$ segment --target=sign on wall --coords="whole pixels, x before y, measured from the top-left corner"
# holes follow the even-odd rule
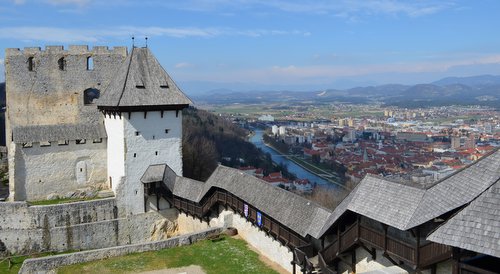
[[[257,224],[259,227],[262,226],[262,216],[261,212],[257,211]]]
[[[244,213],[245,217],[247,217],[248,219],[249,209],[248,204],[244,204]]]

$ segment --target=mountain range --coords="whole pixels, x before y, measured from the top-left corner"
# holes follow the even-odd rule
[[[367,103],[374,102],[403,107],[427,107],[457,104],[458,105],[481,105],[495,107],[500,107],[500,76],[488,75],[467,77],[448,77],[428,84],[406,85],[394,84],[375,86],[358,87],[347,89],[330,89],[310,91],[264,90],[235,91],[228,89],[217,89],[202,94],[192,95],[192,99],[199,104],[233,104],[238,103],[247,104],[268,103],[321,104],[337,102],[348,103]]]

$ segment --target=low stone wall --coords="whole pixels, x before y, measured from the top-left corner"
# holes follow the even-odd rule
[[[182,213],[179,213],[178,220],[179,233],[190,233],[201,229],[205,229],[209,227],[234,227],[238,230],[238,234],[247,242],[272,261],[278,264],[291,273],[292,269],[291,261],[293,260],[293,253],[285,246],[254,226],[247,220],[231,210],[227,210],[222,207],[220,207],[218,216],[213,216],[208,223]]]
[[[68,265],[86,262],[120,256],[138,252],[153,251],[179,246],[188,245],[212,235],[222,232],[221,226],[200,231],[196,233],[188,234],[175,237],[165,240],[146,243],[121,246],[73,253],[53,256],[43,258],[29,259],[25,260],[19,272],[20,273],[44,273],[58,267]]]
[[[174,236],[177,229],[177,209],[169,209],[158,212],[149,212],[117,219],[117,211],[114,198],[49,206],[29,206],[23,202],[12,202],[0,203],[0,240],[5,246],[9,254],[24,254],[45,251],[55,251],[80,250],[102,248],[164,239],[168,236]]]

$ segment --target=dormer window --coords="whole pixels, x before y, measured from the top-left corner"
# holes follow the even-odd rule
[[[145,89],[145,86],[143,85],[136,85],[136,88],[139,89]]]
[[[94,64],[93,59],[90,55],[88,58],[87,56],[87,70],[93,70],[94,68]]]
[[[169,88],[168,84],[163,84],[159,86],[161,87],[159,88],[165,88],[165,89]]]
[[[58,66],[60,71],[62,71],[66,70],[66,59],[65,61],[64,57],[61,57],[58,61]]]
[[[33,71],[34,69],[34,57],[29,57],[27,63],[28,61],[28,69],[29,71]]]

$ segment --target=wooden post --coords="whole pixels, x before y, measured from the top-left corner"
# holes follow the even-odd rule
[[[419,267],[420,255],[420,230],[417,226],[416,231],[416,263],[415,261],[416,269],[420,268]]]
[[[340,230],[340,224],[338,224],[337,227],[337,244],[338,248],[337,255],[341,253],[341,239],[340,235],[341,231]]]
[[[384,254],[387,250],[387,234],[388,226],[386,224],[382,224],[384,229]]]

